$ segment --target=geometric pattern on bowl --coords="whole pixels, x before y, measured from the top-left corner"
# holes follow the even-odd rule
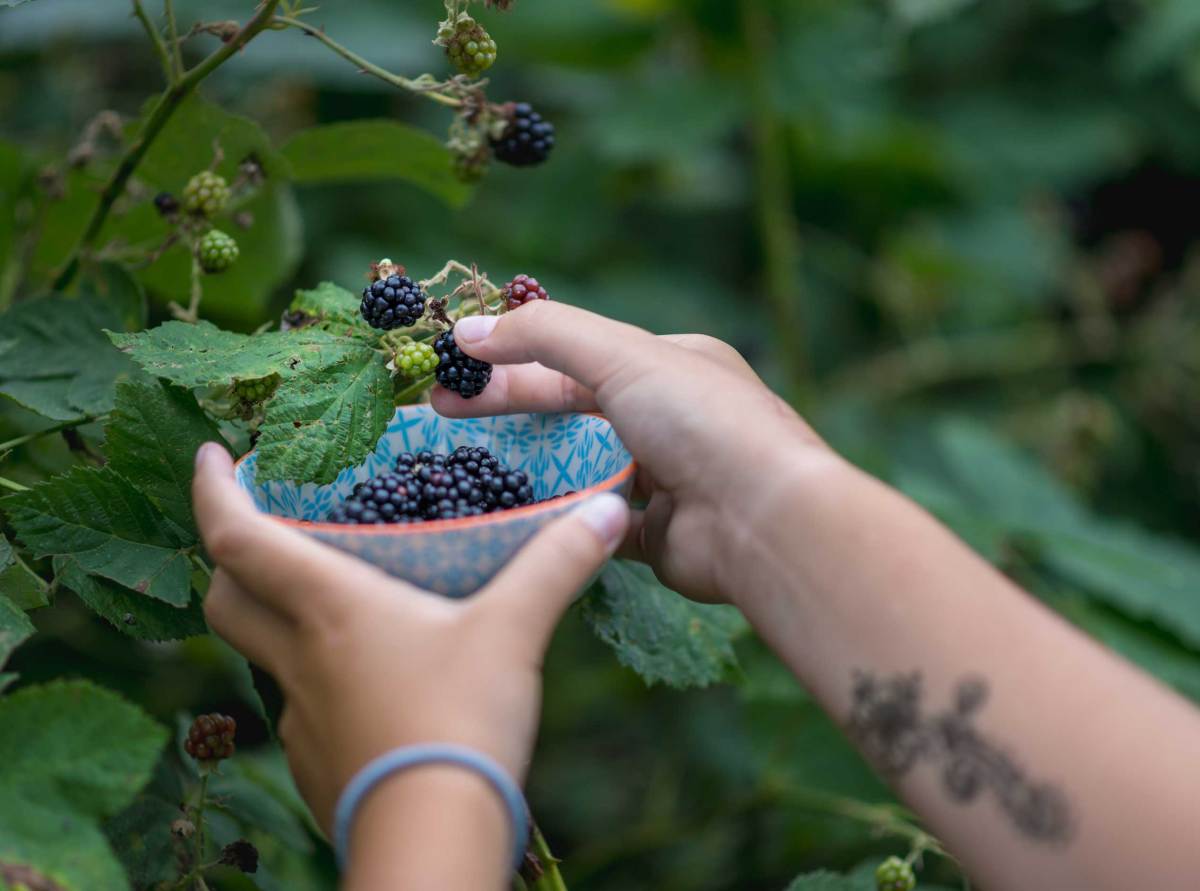
[[[237,481],[251,494],[258,509],[420,587],[454,597],[466,596],[484,585],[528,539],[551,520],[599,492],[614,491],[628,497],[633,482],[634,460],[606,419],[594,414],[520,414],[468,419],[443,418],[427,405],[400,406],[377,446],[362,464],[344,470],[328,485],[282,481],[255,481],[257,454],[253,451],[237,463]],[[322,522],[332,508],[346,498],[357,483],[392,469],[397,454],[425,449],[446,453],[461,445],[486,447],[508,467],[526,472],[537,499],[574,490],[575,496],[478,517],[401,525],[349,526]]]

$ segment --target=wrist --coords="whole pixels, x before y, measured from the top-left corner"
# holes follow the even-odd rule
[[[371,889],[387,887],[490,889],[502,887],[509,870],[512,846],[510,820],[502,801],[488,782],[474,772],[455,765],[432,763],[397,772],[379,784],[363,802],[354,822],[346,889]]]

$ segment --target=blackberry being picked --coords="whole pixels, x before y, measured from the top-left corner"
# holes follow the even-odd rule
[[[383,278],[377,279],[364,289],[360,310],[362,317],[371,327],[384,330],[413,326],[425,312],[426,297],[419,285],[406,275],[398,271]]]
[[[458,393],[464,398],[472,398],[480,394],[490,381],[493,368],[492,364],[467,356],[455,343],[453,327],[439,336],[435,341],[433,347],[439,361],[436,371],[436,380],[443,387]]]
[[[210,763],[231,757],[235,751],[234,737],[236,732],[236,721],[231,717],[214,713],[197,717],[191,725],[184,743],[184,750],[197,761]]]
[[[916,880],[914,872],[910,864],[898,857],[890,856],[877,867],[875,874],[877,891],[913,891],[916,885]]]
[[[223,210],[230,196],[230,191],[226,180],[216,173],[209,171],[202,171],[191,178],[186,185],[183,194],[185,210],[189,213],[210,218]]]
[[[535,300],[550,300],[549,296],[544,287],[541,286],[537,279],[525,274],[521,274],[516,276],[502,288],[501,295],[509,311],[515,310],[526,303]]]
[[[214,229],[206,233],[200,240],[198,246],[198,255],[201,267],[206,273],[213,274],[223,272],[227,269],[237,260],[240,251],[235,239],[222,231]]]
[[[511,105],[507,125],[499,137],[491,140],[492,151],[497,160],[515,166],[530,166],[542,163],[546,160],[555,143],[554,126],[533,109],[529,103],[522,102]]]

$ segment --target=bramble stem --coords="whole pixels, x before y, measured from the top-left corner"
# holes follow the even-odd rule
[[[123,156],[101,192],[101,197],[82,234],[52,286],[55,291],[62,291],[69,285],[78,270],[81,256],[94,243],[107,219],[117,198],[121,195],[133,173],[163,128],[181,104],[207,76],[237,52],[270,24],[279,0],[264,0],[255,15],[233,37],[173,83],[161,94],[139,133]]]
[[[164,10],[167,23],[169,41],[170,57],[174,74],[172,80],[182,75],[184,69],[181,48],[173,5],[173,0],[164,0]]]
[[[175,81],[176,75],[161,34],[158,29],[150,20],[143,7],[141,0],[132,0],[133,12],[141,23],[152,43],[155,53],[159,60],[163,70],[165,80],[168,86]]]
[[[107,419],[107,414],[85,416],[83,418],[62,422],[58,424],[11,439],[0,444],[0,452],[4,452],[44,436],[60,432],[67,429]]]
[[[372,63],[330,38],[323,29],[317,28],[301,20],[285,16],[274,16],[273,21],[279,24],[300,29],[306,34],[319,40],[335,53],[359,68],[362,72],[376,77],[393,86],[426,96],[432,100],[453,108],[461,107],[463,100],[438,92],[444,86],[428,87],[418,80],[403,77],[390,72]]]
[[[8,489],[14,492],[21,492],[30,491],[29,487],[25,486],[14,481],[0,476],[0,487]]]
[[[531,850],[538,860],[543,871],[541,876],[531,884],[531,891],[568,891],[567,887],[558,866],[561,861],[553,855],[544,836],[536,823],[531,823]]]

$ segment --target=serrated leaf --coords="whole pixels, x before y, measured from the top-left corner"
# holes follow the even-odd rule
[[[26,864],[52,877],[68,891],[123,891],[129,887],[125,876],[97,823],[125,808],[149,778],[167,733],[137,707],[86,681],[73,681],[26,688],[0,700],[0,816],[0,862]]]
[[[121,632],[139,640],[160,641],[179,640],[207,633],[207,627],[199,601],[194,596],[185,607],[178,607],[136,592],[108,580],[87,574],[74,559],[66,560],[55,560],[56,574],[66,588],[72,591],[92,610]]]
[[[109,333],[113,343],[151,374],[187,388],[210,385],[229,385],[235,380],[253,380],[277,373],[283,376],[316,373],[362,351],[363,345],[315,328],[286,332],[270,332],[253,336],[223,330],[207,322],[195,324],[171,321],[150,330],[131,334]]]
[[[427,132],[390,120],[360,120],[323,125],[298,132],[284,145],[282,152],[290,163],[293,179],[299,183],[316,183],[403,180],[416,185],[455,207],[464,203],[472,192],[452,175],[450,154],[441,142]]]
[[[26,565],[6,538],[0,533],[0,595],[7,598],[18,607],[26,611],[48,605],[48,585]]]
[[[331,483],[343,469],[361,462],[373,450],[394,414],[393,389],[390,375],[380,354],[369,347],[360,346],[341,362],[314,373],[285,379],[267,406],[258,444],[257,476],[264,480],[291,480]]]
[[[191,506],[191,487],[196,449],[205,441],[223,442],[217,427],[200,408],[191,392],[159,380],[140,377],[121,382],[117,387],[115,405],[106,428],[106,450],[111,468],[131,482],[168,518],[194,538],[196,534]]]
[[[186,551],[195,541],[181,534],[148,499],[111,468],[78,468],[3,499],[3,505],[19,538],[35,556],[70,556],[89,573],[99,575],[139,592],[181,607],[190,599],[190,563]]]
[[[171,825],[180,815],[179,804],[153,795],[142,795],[127,808],[105,824],[104,832],[135,888],[153,888],[156,883],[177,877],[177,868],[174,853]]]
[[[132,369],[131,363],[108,343],[102,328],[122,328],[122,320],[107,303],[97,300],[75,300],[58,297],[18,302],[0,317],[0,393],[35,412],[56,420],[71,420],[111,409],[115,380]]]
[[[0,595],[0,668],[2,668],[12,652],[35,632],[35,628],[23,610],[6,597]]]
[[[814,871],[798,877],[787,887],[786,891],[874,891],[874,881],[866,882],[856,876],[848,876],[824,870]]]
[[[304,313],[325,330],[336,331],[342,333],[376,337],[377,333],[363,320],[360,310],[361,297],[331,282],[326,281],[320,283],[315,289],[297,290],[288,310]]]
[[[583,615],[592,630],[615,650],[619,661],[636,671],[648,684],[661,682],[673,687],[705,686],[723,679],[738,664],[732,642],[746,627],[743,619],[732,607],[696,604],[663,587],[645,565],[615,559],[606,565],[598,584],[583,602]]]

